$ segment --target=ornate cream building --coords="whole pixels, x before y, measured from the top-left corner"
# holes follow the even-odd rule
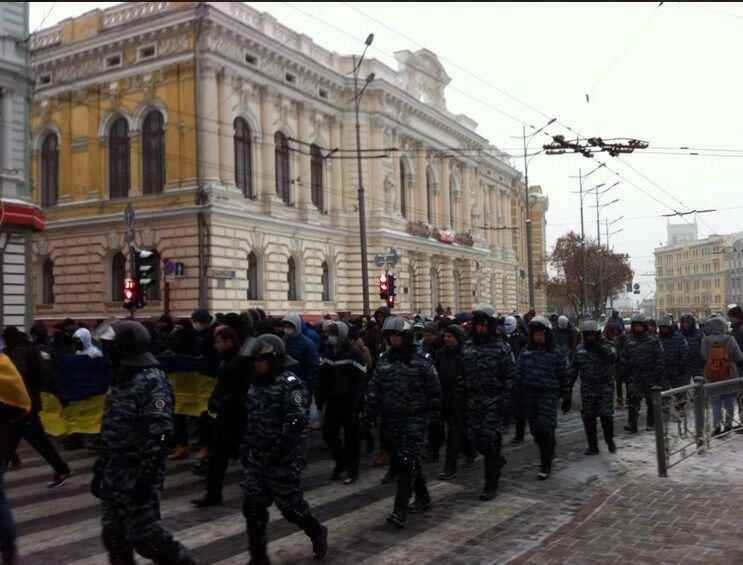
[[[31,57],[37,83],[32,108],[32,162],[36,198],[47,214],[48,228],[35,239],[36,315],[43,318],[121,316],[121,289],[127,269],[123,210],[129,201],[136,209],[136,244],[157,251],[161,260],[184,263],[183,276],[166,276],[161,268],[142,316],[167,310],[177,315],[189,313],[199,304],[219,312],[259,305],[272,313],[362,310],[361,287],[352,70],[353,56],[331,53],[267,15],[238,2],[134,2],[91,12],[35,33],[31,39]],[[476,133],[476,121],[448,111],[443,93],[450,79],[433,52],[397,51],[397,70],[372,59],[364,60],[359,76],[376,75],[363,96],[360,114],[372,308],[378,307],[376,254],[397,250],[397,310],[430,313],[439,302],[458,311],[481,301],[492,302],[500,311],[527,309],[524,188],[510,158]],[[543,240],[547,199],[535,193],[535,231]],[[537,259],[543,244],[534,247]],[[52,277],[43,269],[52,264]]]

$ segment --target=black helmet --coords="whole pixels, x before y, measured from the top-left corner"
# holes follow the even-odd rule
[[[588,319],[581,321],[580,327],[581,333],[596,333],[600,332],[598,323],[593,320]]]
[[[129,320],[115,322],[99,333],[101,341],[106,344],[105,348],[108,356],[112,363],[130,367],[140,368],[157,367],[159,363],[150,351],[151,336],[143,325],[135,321]]]
[[[472,319],[473,327],[478,324],[485,324],[488,328],[492,328],[495,324],[497,320],[497,313],[494,307],[488,304],[478,304],[472,311]]]
[[[272,366],[281,367],[286,367],[298,363],[291,356],[287,355],[284,341],[279,337],[273,334],[262,334],[253,340],[244,352],[244,356],[255,358],[267,358]]]
[[[382,332],[386,337],[391,333],[400,333],[403,335],[406,344],[412,344],[414,336],[413,328],[409,321],[401,317],[395,316],[390,316],[385,322],[382,328]]]

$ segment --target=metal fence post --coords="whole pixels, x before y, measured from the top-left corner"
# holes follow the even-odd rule
[[[698,449],[704,444],[705,431],[705,421],[704,398],[704,389],[705,377],[697,376],[693,379],[696,386],[694,393],[694,406],[695,428],[695,436]]]
[[[656,386],[652,388],[653,404],[653,408],[655,419],[656,451],[657,455],[658,477],[667,477],[667,464],[664,426],[662,404],[662,387]]]

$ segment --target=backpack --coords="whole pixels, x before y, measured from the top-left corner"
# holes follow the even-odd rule
[[[709,344],[709,349],[705,365],[705,375],[707,382],[712,383],[730,379],[731,369],[730,361],[727,354],[727,345],[729,338],[721,343]]]

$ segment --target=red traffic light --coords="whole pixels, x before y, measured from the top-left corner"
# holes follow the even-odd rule
[[[125,306],[126,305],[133,302],[136,300],[136,281],[133,279],[125,279],[124,284],[123,294]]]

